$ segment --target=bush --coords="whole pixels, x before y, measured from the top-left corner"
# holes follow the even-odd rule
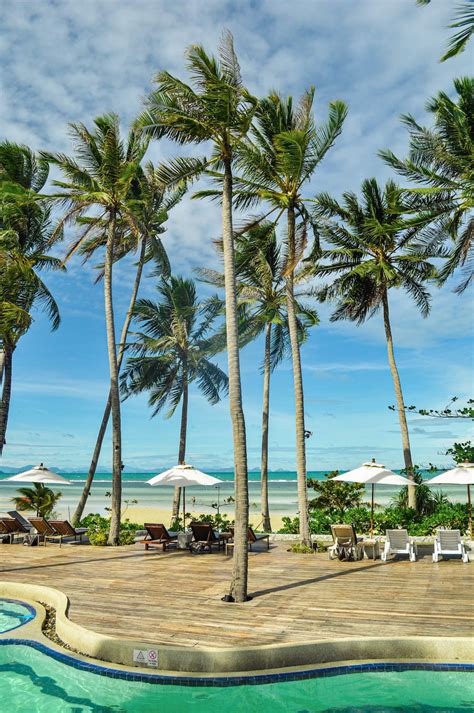
[[[90,544],[97,546],[103,546],[107,545],[110,522],[110,518],[95,513],[87,515],[80,523],[80,527],[88,527],[87,533]],[[120,545],[129,545],[134,543],[137,529],[142,529],[143,526],[136,523],[131,523],[126,519],[121,523],[120,540]]]
[[[299,543],[294,543],[287,551],[299,554],[315,554],[315,550],[312,546],[306,545]]]

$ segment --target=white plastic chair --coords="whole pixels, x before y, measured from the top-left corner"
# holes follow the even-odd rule
[[[418,553],[416,542],[411,538],[410,538],[406,529],[386,530],[386,542],[381,557],[382,561],[386,562],[388,554],[404,554],[408,555],[410,561],[416,561],[416,557]]]
[[[440,555],[456,555],[461,556],[463,562],[467,563],[469,559],[459,530],[439,530],[436,538],[434,542],[434,551],[432,557],[434,562],[438,562]]]

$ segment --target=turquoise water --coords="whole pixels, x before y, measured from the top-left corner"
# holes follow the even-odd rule
[[[417,671],[364,673],[263,685],[219,688],[173,686],[134,682],[108,678],[70,667],[42,653],[24,645],[6,645],[0,647],[0,700],[8,701],[8,710],[17,713],[143,713],[410,713],[472,713],[474,709],[474,673]]]
[[[24,624],[32,619],[35,615],[33,611],[23,603],[7,599],[0,599],[0,633],[8,632]]]
[[[163,487],[151,487],[146,482],[156,473],[123,473],[123,500],[137,500],[136,507],[144,507],[171,508],[173,488]],[[187,489],[187,504],[190,511],[200,513],[213,513],[212,503],[216,503],[219,495],[222,512],[232,513],[233,507],[225,504],[225,500],[234,494],[234,476],[232,472],[215,472],[214,475],[223,481],[218,492],[215,487],[206,488],[196,487]],[[282,515],[295,515],[298,511],[296,473],[289,471],[274,471],[269,474],[269,496],[271,512]],[[61,487],[62,497],[57,506],[58,515],[67,518],[71,516],[81,495],[86,474],[61,472],[64,476],[72,481],[72,485]],[[110,500],[105,494],[111,490],[111,474],[96,473],[87,505],[86,512],[105,512],[105,508],[110,505]],[[260,513],[261,485],[260,472],[252,470],[249,474],[249,498],[251,515]],[[0,474],[0,513],[12,508],[11,499],[15,496],[18,485],[7,481]],[[386,486],[377,488],[376,503],[385,507],[400,489],[394,487]],[[465,501],[465,490],[457,486],[449,486],[442,489],[453,502]],[[326,471],[308,472],[308,477],[323,479]],[[370,491],[366,488],[366,501],[370,501]]]

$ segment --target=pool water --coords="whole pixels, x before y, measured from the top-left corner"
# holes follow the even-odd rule
[[[26,604],[14,600],[6,599],[0,599],[0,633],[8,632],[26,623],[34,618],[35,614],[34,610]]]
[[[0,701],[8,701],[8,709],[15,713],[147,713],[306,713],[472,713],[474,709],[474,673],[468,672],[410,670],[399,672],[370,672],[249,686],[199,687],[155,684],[115,679],[72,667],[26,645],[0,645]]]

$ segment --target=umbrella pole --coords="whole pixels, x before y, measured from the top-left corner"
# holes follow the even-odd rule
[[[472,507],[471,494],[470,485],[467,485],[468,508],[469,526],[469,530],[470,538],[472,541],[473,537],[472,514]]]
[[[183,487],[183,526],[183,531],[187,530],[186,529],[185,524],[185,487]]]
[[[370,532],[370,537],[373,538],[374,518],[374,483],[372,483],[371,486],[371,511]]]

